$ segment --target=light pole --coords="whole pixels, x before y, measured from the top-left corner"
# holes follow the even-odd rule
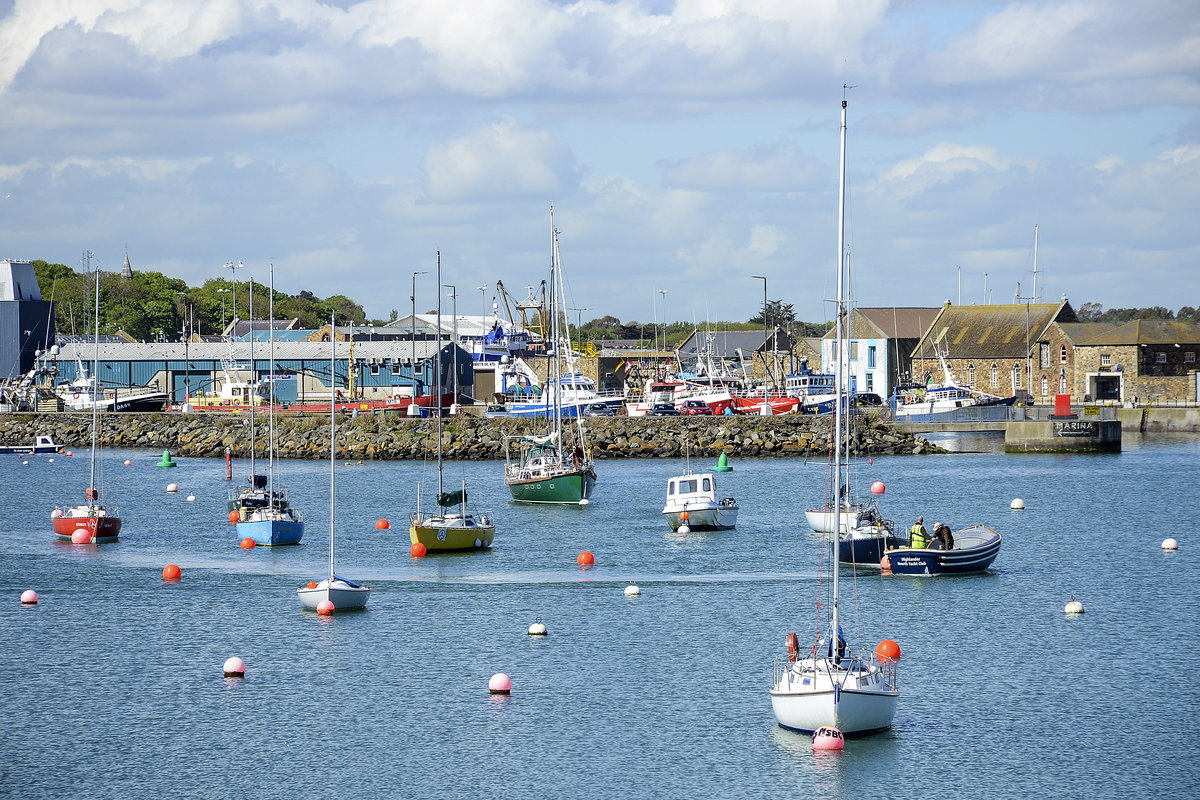
[[[225,262],[224,267],[232,270],[234,277],[233,295],[231,299],[234,314],[236,318],[236,287],[237,283],[236,276],[236,271],[244,267],[243,263],[239,260],[236,265],[230,261]]]
[[[751,278],[763,280],[763,304],[762,311],[764,330],[763,355],[764,371],[764,384],[768,375],[766,355],[766,343],[768,335],[767,328],[768,328],[767,319],[767,277],[754,275]]]
[[[223,336],[225,329],[225,307],[224,294],[229,293],[230,289],[223,288],[215,291],[221,295],[222,319],[222,323],[221,327]]]
[[[452,331],[453,346],[452,351],[453,373],[453,390],[454,398],[452,402],[452,408],[458,405],[457,362],[458,342],[457,319],[456,303],[457,299],[456,286],[452,284],[448,284],[442,286],[451,290],[449,296],[452,300],[452,314],[453,318]]]
[[[416,407],[417,389],[416,372],[415,349],[415,280],[417,275],[423,274],[427,274],[427,271],[414,271],[412,274],[412,292],[410,299],[412,306],[412,310],[410,320],[410,338],[412,353],[410,367],[410,373],[412,385],[412,404],[409,410],[410,416],[414,414]]]

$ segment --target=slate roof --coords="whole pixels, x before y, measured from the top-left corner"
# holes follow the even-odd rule
[[[1119,327],[1114,323],[1102,322],[1094,323],[1058,323],[1067,338],[1072,344],[1078,344],[1092,337]]]
[[[704,351],[709,333],[713,336],[713,351],[710,355],[716,358],[737,358],[739,349],[746,357],[762,349],[765,343],[769,343],[776,331],[770,331],[765,338],[763,330],[739,331],[702,331],[696,330],[680,346],[677,351],[679,357],[685,359],[695,358]],[[787,349],[787,337],[783,331],[779,331],[779,350]]]
[[[1136,320],[1094,335],[1077,343],[1083,346],[1106,345],[1110,346],[1148,344],[1160,345],[1181,344],[1200,344],[1200,326],[1174,320]]]
[[[1024,359],[1027,354],[1027,346],[1038,340],[1045,328],[1052,322],[1076,322],[1075,312],[1065,299],[1057,303],[954,306],[946,304],[913,351],[912,358],[934,359],[938,349],[952,359],[975,358],[1005,358]]]
[[[108,361],[159,361],[166,360],[183,361],[186,355],[189,361],[209,360],[218,361],[231,357],[237,362],[248,362],[250,355],[250,342],[193,342],[186,345],[174,342],[154,343],[105,342],[100,343],[100,359]],[[414,347],[408,340],[354,342],[355,359],[389,359],[406,363],[411,359]],[[275,361],[296,360],[328,360],[330,356],[329,342],[275,342],[274,349]],[[67,344],[61,348],[57,360],[70,362],[79,357],[86,361],[92,359],[94,345],[88,344]],[[418,340],[414,343],[417,362],[427,359],[437,348],[434,340]],[[335,359],[346,359],[351,344],[347,341],[337,341]],[[255,361],[268,359],[268,347],[260,342],[254,348]]]
[[[878,338],[883,339],[920,339],[943,309],[939,307],[857,307],[850,310],[849,325],[851,338],[860,339]],[[831,340],[836,337],[835,328],[831,328],[823,338]]]

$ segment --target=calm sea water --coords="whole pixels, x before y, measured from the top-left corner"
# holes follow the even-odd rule
[[[815,633],[820,544],[803,523],[804,505],[825,498],[825,465],[797,460],[734,460],[735,471],[717,478],[742,507],[737,532],[673,534],[660,517],[666,479],[684,466],[678,459],[601,463],[595,504],[583,509],[510,505],[498,463],[448,463],[447,482],[466,478],[474,508],[494,510],[499,530],[492,552],[410,559],[406,523],[420,479],[435,480],[433,466],[407,463],[338,464],[339,571],[375,587],[369,611],[323,619],[300,610],[294,588],[325,569],[328,525],[328,462],[284,462],[283,474],[307,518],[303,546],[242,551],[226,519],[224,462],[183,458],[173,471],[154,467],[160,452],[107,452],[105,490],[126,519],[121,543],[94,548],[54,544],[48,511],[82,494],[87,458],[5,457],[0,463],[0,632],[0,796],[105,798],[329,796],[530,798],[1057,797],[1193,797],[1200,789],[1200,684],[1195,677],[1200,540],[1197,536],[1200,438],[1127,436],[1123,454],[1102,456],[1006,456],[984,441],[951,456],[878,458],[854,469],[859,482],[885,481],[884,510],[906,528],[917,514],[958,527],[982,521],[1003,533],[1004,547],[990,575],[927,579],[844,574],[846,632],[867,649],[888,636],[903,646],[901,705],[892,732],[850,741],[842,754],[813,754],[808,738],[776,727],[767,694],[773,658],[783,655],[786,632]],[[501,670],[514,679],[511,698],[489,697],[488,678]],[[221,665],[232,654],[249,663],[245,680],[224,680]],[[183,581],[165,585],[160,572],[168,562],[182,566]],[[33,587],[43,598],[37,607],[20,607],[20,591]],[[1062,614],[1072,593],[1087,609],[1080,618]],[[538,616],[550,629],[545,639],[525,633]],[[590,570],[575,565],[585,548],[597,557]],[[1167,536],[1180,540],[1178,553],[1159,549]],[[390,533],[374,529],[379,517],[392,520]],[[1025,499],[1027,511],[1010,511],[1013,497]]]

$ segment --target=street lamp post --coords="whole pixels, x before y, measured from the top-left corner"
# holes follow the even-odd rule
[[[666,300],[667,290],[657,290],[658,294],[662,295],[663,311],[663,324],[662,346],[663,350],[668,349],[667,342],[668,319],[666,309]]]
[[[418,414],[417,407],[417,389],[416,370],[415,347],[415,280],[417,275],[423,274],[427,274],[427,271],[414,271],[412,274],[412,292],[410,299],[412,306],[410,321],[410,335],[411,351],[410,374],[412,386],[412,402],[409,408],[409,415],[414,416]]]
[[[225,320],[225,305],[224,294],[229,293],[230,289],[222,288],[215,291],[221,295],[222,320],[221,329],[223,335],[226,327]]]
[[[763,280],[763,302],[762,311],[764,330],[763,355],[764,371],[764,379],[768,377],[768,373],[766,355],[766,345],[768,334],[767,311],[767,277],[754,275],[751,278]]]
[[[452,409],[456,409],[458,402],[457,363],[458,341],[457,316],[456,303],[457,299],[456,286],[452,284],[448,284],[442,286],[451,290],[449,296],[452,300],[452,314],[453,318],[452,329],[452,334],[453,346],[452,351],[453,373],[453,394]]]
[[[240,260],[235,264],[230,261],[225,262],[224,267],[232,270],[234,277],[233,295],[231,299],[234,314],[236,318],[236,287],[237,283],[236,276],[236,271],[244,267],[244,264]]]

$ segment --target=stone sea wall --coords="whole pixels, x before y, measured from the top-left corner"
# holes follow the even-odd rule
[[[794,415],[783,416],[590,418],[585,422],[594,458],[682,457],[686,446],[695,457],[715,457],[723,452],[733,456],[828,456],[830,445],[831,418]],[[180,456],[220,457],[229,447],[236,457],[249,455],[251,432],[249,417],[244,415],[102,414],[100,440],[103,447],[167,450]],[[359,459],[416,460],[436,457],[436,420],[390,415],[339,416],[337,432],[339,457]],[[445,418],[442,450],[447,459],[488,460],[504,458],[504,437],[544,432],[544,421],[512,418],[484,418],[462,415]],[[88,413],[0,414],[0,444],[19,445],[32,443],[37,435],[51,435],[60,446],[83,451],[91,444],[91,417]],[[328,417],[278,415],[275,421],[277,432],[277,455],[284,458],[318,459],[329,455]],[[850,452],[855,455],[922,454],[946,452],[918,437],[897,431],[868,417],[855,425]],[[256,439],[257,452],[266,453],[267,425],[260,419]]]

